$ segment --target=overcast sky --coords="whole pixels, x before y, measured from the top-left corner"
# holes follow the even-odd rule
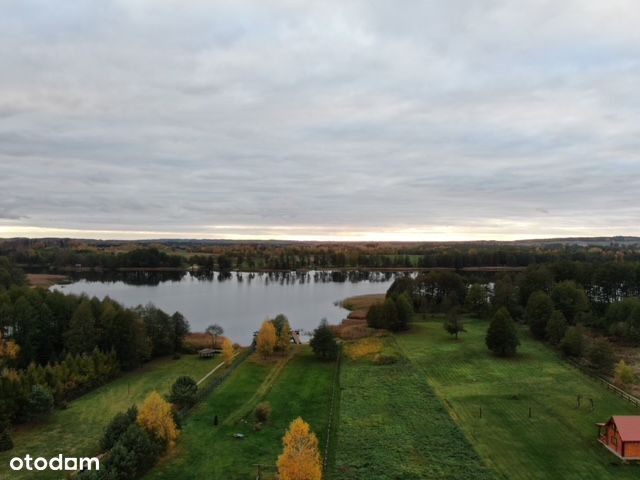
[[[0,236],[68,236],[106,238],[195,237],[199,238],[386,239],[506,239],[554,236],[640,234],[640,3],[636,0],[329,1],[47,0],[0,0]]]

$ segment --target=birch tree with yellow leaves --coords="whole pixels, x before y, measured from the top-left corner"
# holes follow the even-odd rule
[[[148,395],[140,408],[137,419],[137,423],[154,436],[170,444],[176,440],[179,434],[178,429],[172,415],[171,404],[164,399],[156,390]]]
[[[275,327],[270,320],[265,320],[262,325],[256,340],[256,347],[258,351],[263,357],[267,357],[273,354],[277,341],[277,335]]]
[[[322,476],[322,468],[317,436],[311,431],[309,424],[305,422],[302,418],[298,417],[291,424],[283,439],[284,451],[278,458],[277,466],[280,480],[321,480]]]

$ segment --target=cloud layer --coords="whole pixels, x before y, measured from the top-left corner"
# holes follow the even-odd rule
[[[312,238],[455,239],[624,234],[640,234],[640,95],[640,4],[633,0],[505,1],[236,1],[121,0],[58,2],[22,0],[0,3],[0,235],[113,237]]]

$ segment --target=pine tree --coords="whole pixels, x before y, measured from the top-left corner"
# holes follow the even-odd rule
[[[461,318],[458,311],[458,307],[452,307],[447,313],[445,321],[443,326],[446,331],[450,334],[455,336],[456,340],[458,339],[459,333],[466,332]]]
[[[71,318],[68,329],[65,333],[65,346],[68,351],[72,353],[80,353],[92,351],[96,345],[96,336],[95,319],[89,301],[84,301],[78,307]]]
[[[280,480],[320,480],[322,476],[322,472],[320,454],[318,446],[318,440],[315,434],[311,432],[310,427],[302,418],[298,417],[291,424],[283,439],[284,451],[278,458],[278,472]]]
[[[196,381],[191,376],[179,376],[171,387],[169,399],[172,403],[182,406],[189,406],[195,404],[198,388]]]
[[[486,336],[486,344],[489,349],[500,356],[511,356],[515,355],[517,348],[520,344],[517,334],[516,327],[508,311],[505,307],[501,307],[495,314],[488,328]]]
[[[326,319],[322,319],[320,324],[314,331],[313,337],[310,341],[310,345],[316,356],[322,359],[335,359],[337,356],[339,348],[333,333],[329,327]]]

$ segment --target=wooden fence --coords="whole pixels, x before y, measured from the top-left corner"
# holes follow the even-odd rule
[[[609,382],[608,380],[601,376],[588,369],[582,365],[570,359],[567,359],[568,362],[576,368],[593,379],[603,384],[606,388],[630,403],[637,407],[640,407],[640,398],[637,397],[623,390]]]

